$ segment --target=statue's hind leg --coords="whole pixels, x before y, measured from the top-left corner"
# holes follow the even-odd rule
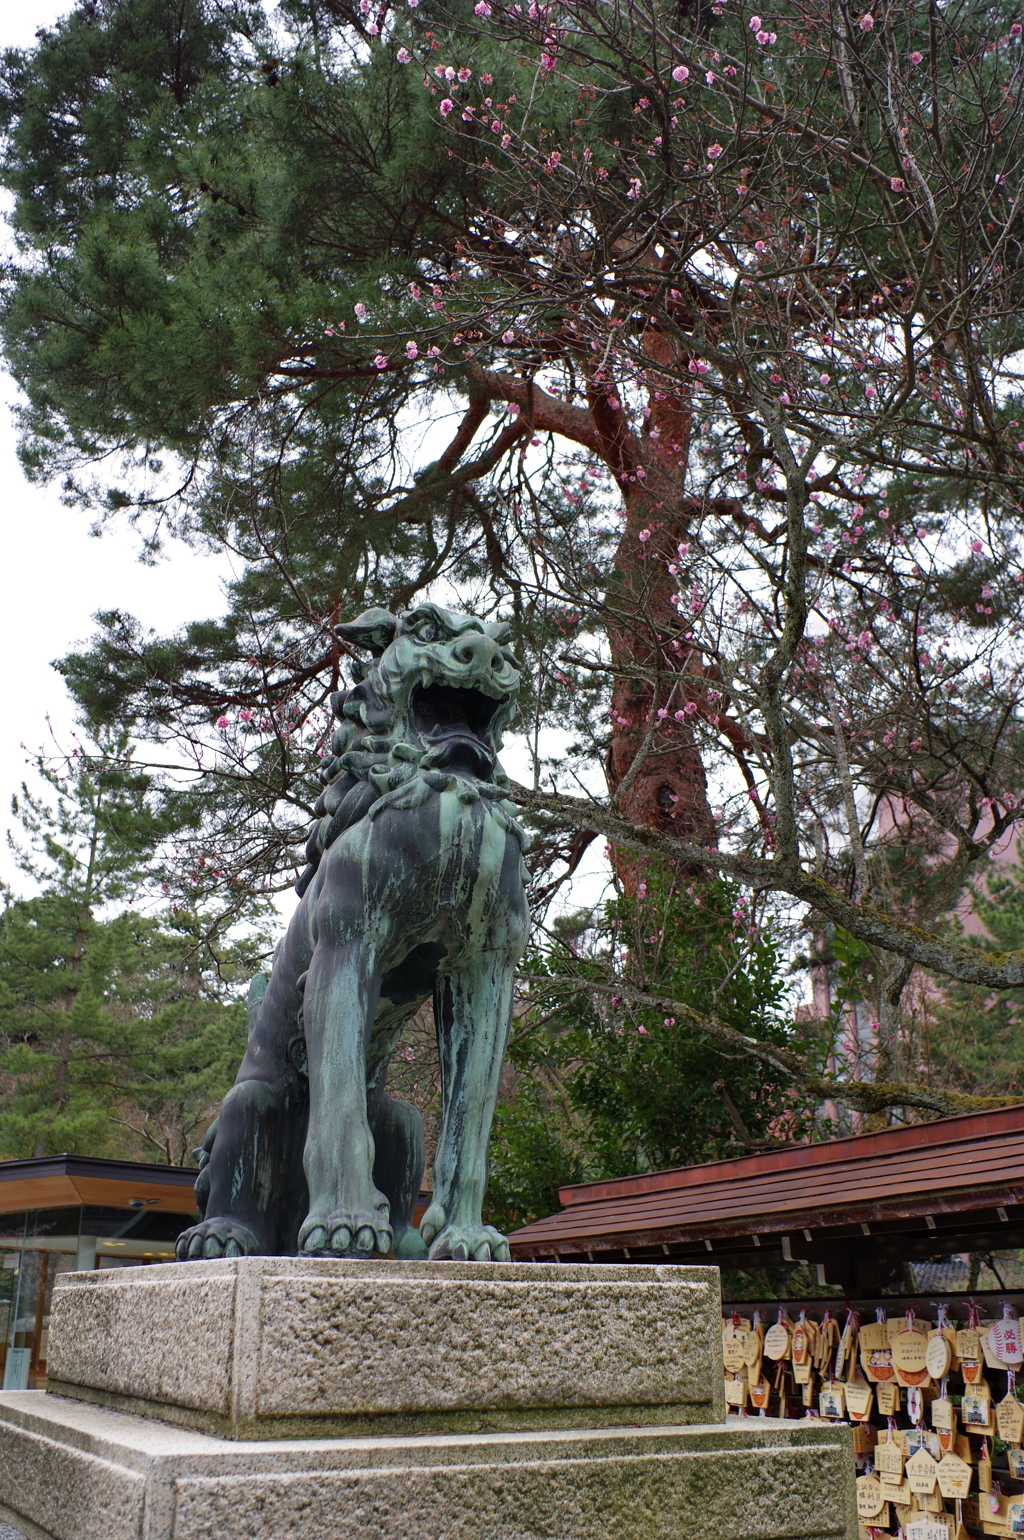
[[[222,1103],[204,1176],[208,1176],[209,1188],[203,1220],[179,1236],[176,1251],[180,1260],[204,1257],[281,1254],[294,1250],[294,1235],[303,1210],[303,1194],[295,1191],[302,1172],[301,1160],[308,1113],[308,1091],[303,1077],[295,1069],[273,1084],[253,1078],[238,1081]]]
[[[425,1144],[422,1117],[418,1109],[407,1101],[392,1098],[383,1088],[372,1097],[369,1110],[371,1130],[375,1147],[373,1182],[389,1201],[394,1255],[408,1260],[426,1258],[427,1248],[414,1224],[414,1210],[425,1168]]]
[[[297,1229],[307,1205],[301,1158],[308,1124],[309,1093],[299,1019],[302,974],[311,945],[302,922],[307,911],[299,913],[280,948],[267,991],[252,1022],[247,1050],[234,1085],[224,1100],[215,1127],[205,1140],[208,1157],[201,1171],[196,1193],[205,1217],[179,1237],[176,1249],[179,1260],[250,1254],[273,1255],[294,1253]]]

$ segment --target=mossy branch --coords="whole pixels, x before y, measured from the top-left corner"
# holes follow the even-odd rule
[[[670,1014],[724,1049],[752,1056],[775,1069],[810,1094],[869,1115],[895,1107],[911,1108],[940,1117],[1012,1105],[1020,1099],[1015,1096],[979,1096],[899,1081],[868,1082],[843,1079],[810,1071],[797,1053],[759,1040],[728,1026],[716,1014],[701,1012],[670,996],[638,990],[621,981],[608,983],[573,975],[530,975],[520,975],[532,985],[594,993],[622,1000],[626,1004],[653,1009]]]
[[[509,795],[522,808],[548,815],[568,826],[594,832],[625,848],[718,872],[756,890],[789,894],[865,943],[897,955],[945,977],[994,990],[1024,986],[1024,950],[984,950],[953,941],[889,915],[864,902],[853,902],[819,875],[809,872],[792,858],[762,859],[668,837],[653,827],[633,823],[595,800],[531,790],[513,781]]]

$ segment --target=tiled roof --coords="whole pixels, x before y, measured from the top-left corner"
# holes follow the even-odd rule
[[[596,1246],[649,1245],[663,1240],[692,1241],[937,1214],[1024,1203],[1024,1104],[810,1145],[794,1145],[777,1151],[639,1176],[561,1189],[562,1211],[515,1232],[510,1239],[515,1256],[578,1252]]]

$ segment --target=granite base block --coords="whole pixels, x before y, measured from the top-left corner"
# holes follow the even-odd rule
[[[724,1419],[719,1271],[712,1267],[442,1263],[253,1257],[60,1275],[55,1286],[48,1345],[48,1387],[56,1393],[219,1436],[253,1438],[420,1434],[720,1421]]]
[[[588,1540],[857,1540],[850,1429],[823,1424],[746,1419],[719,1425],[240,1442],[200,1434],[39,1392],[0,1392],[0,1513],[35,1540],[381,1540]]]

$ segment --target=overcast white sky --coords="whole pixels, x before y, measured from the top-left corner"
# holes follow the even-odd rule
[[[124,529],[91,538],[89,515],[62,506],[57,488],[28,485],[16,455],[16,431],[9,409],[18,396],[13,382],[5,375],[0,376],[0,517],[4,577],[0,619],[0,654],[5,662],[0,698],[0,826],[10,827],[10,798],[26,774],[26,753],[48,741],[47,712],[58,737],[66,741],[74,716],[62,680],[50,664],[92,633],[91,615],[101,608],[123,607],[160,632],[170,630],[194,617],[219,612],[222,563],[175,545],[168,558],[155,567],[145,567],[137,561],[138,542]],[[33,0],[26,5],[2,7],[0,46],[32,46],[36,29],[71,9],[65,0]],[[26,880],[14,867],[4,837],[0,850],[0,877],[24,892]]]
[[[0,482],[4,590],[0,613],[0,654],[5,660],[0,717],[0,816],[5,830],[11,825],[10,798],[30,769],[26,765],[27,753],[51,741],[47,713],[58,741],[66,743],[75,716],[62,680],[51,664],[92,633],[92,614],[103,608],[124,607],[154,629],[165,632],[195,617],[220,612],[223,563],[174,545],[168,558],[151,568],[137,561],[138,541],[124,529],[91,538],[88,514],[62,506],[57,489],[27,483],[16,455],[16,432],[9,411],[17,392],[9,378],[0,379]],[[0,876],[23,892],[27,881],[14,868],[5,840],[0,853]]]
[[[55,739],[67,745],[75,714],[61,678],[51,664],[93,633],[92,616],[101,609],[121,607],[158,632],[166,633],[195,618],[222,613],[221,584],[229,569],[225,560],[198,554],[175,542],[155,567],[138,562],[138,541],[125,526],[114,527],[98,538],[90,536],[90,514],[63,506],[57,488],[28,484],[16,455],[17,431],[10,411],[18,392],[9,376],[0,371],[0,549],[3,555],[3,601],[0,605],[0,653],[6,664],[0,691],[0,880],[24,894],[29,882],[16,868],[5,835],[15,825],[10,809],[11,796],[32,772],[26,761],[30,754]],[[5,6],[0,14],[0,47],[31,47],[37,30],[71,9],[66,0],[32,0],[21,7]],[[573,889],[576,903],[597,902],[604,882],[603,845],[590,849]],[[531,777],[525,745],[509,743],[503,759],[510,774]]]

